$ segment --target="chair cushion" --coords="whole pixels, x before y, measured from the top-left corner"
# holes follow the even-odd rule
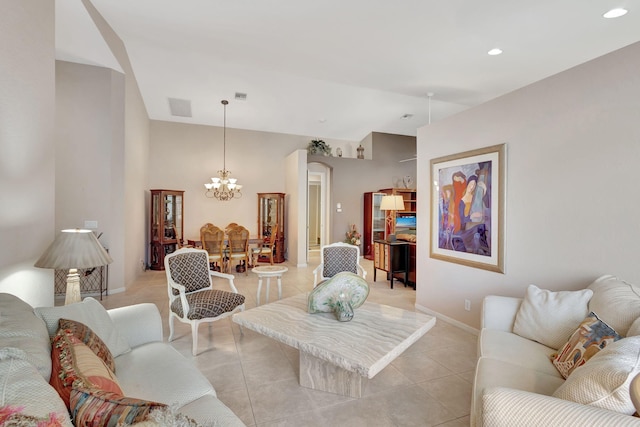
[[[206,290],[204,291],[191,293],[186,295],[187,301],[189,305],[189,313],[187,313],[187,318],[192,320],[217,317],[222,314],[233,310],[244,303],[245,299],[244,295],[221,290]],[[176,298],[171,305],[171,310],[180,317],[184,317],[183,307],[179,298]]]
[[[323,277],[332,277],[339,272],[348,271],[357,274],[357,265],[358,261],[357,256],[358,252],[356,248],[344,247],[332,247],[324,249],[323,258]]]

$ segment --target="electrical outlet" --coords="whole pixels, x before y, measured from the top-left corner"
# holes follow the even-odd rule
[[[464,308],[466,311],[470,311],[471,309],[471,301],[467,299],[465,299],[464,302]]]

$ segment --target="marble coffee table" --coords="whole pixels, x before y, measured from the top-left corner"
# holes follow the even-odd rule
[[[435,317],[389,306],[366,302],[356,310],[352,320],[348,322],[338,322],[333,313],[322,313],[308,314],[307,309],[307,292],[235,314],[231,317],[235,323],[298,349],[300,353],[300,384],[305,387],[353,397],[361,397],[366,380],[372,378],[436,324]]]

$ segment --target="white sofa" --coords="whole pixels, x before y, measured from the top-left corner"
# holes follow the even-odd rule
[[[498,426],[640,426],[640,418],[598,407],[599,403],[594,401],[572,401],[552,396],[565,384],[565,380],[550,360],[550,356],[563,346],[553,348],[514,333],[514,328],[519,331],[516,324],[523,302],[529,295],[529,288],[524,299],[499,296],[489,296],[484,299],[478,346],[478,356],[473,389],[471,412],[471,426],[493,427]],[[577,393],[589,393],[591,387],[600,387],[601,376],[593,373],[600,360],[606,360],[605,351],[616,355],[615,350],[627,352],[620,359],[632,359],[627,370],[619,374],[628,376],[623,385],[614,391],[619,400],[629,393],[629,381],[638,373],[640,357],[640,337],[632,337],[640,334],[640,288],[611,276],[603,276],[587,287],[593,294],[587,294],[588,305],[585,309],[588,313],[593,312],[622,336],[627,337],[605,347],[583,365],[576,368],[568,377],[567,383],[574,378],[585,381]],[[546,334],[545,327],[541,325],[539,333]],[[554,316],[564,310],[556,308]]]
[[[51,370],[51,337],[57,328],[57,318],[63,317],[95,327],[94,331],[112,351],[116,367],[115,375],[125,396],[168,404],[174,412],[183,414],[202,425],[237,427],[244,426],[241,420],[216,397],[215,389],[193,363],[163,341],[162,323],[158,308],[153,304],[138,304],[106,311],[99,302],[92,298],[86,298],[83,302],[68,306],[35,309],[20,299],[10,294],[0,294],[0,425],[8,407],[22,407],[20,414],[39,418],[48,417],[51,413],[60,415],[61,425],[72,425],[66,406],[54,388],[49,385]]]

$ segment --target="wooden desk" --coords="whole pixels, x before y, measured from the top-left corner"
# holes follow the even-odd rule
[[[390,282],[391,290],[393,286],[394,275],[398,273],[404,273],[404,284],[407,285],[409,281],[409,243],[405,241],[399,241],[389,242],[385,240],[374,240],[374,283],[376,279],[377,268],[387,272]]]

